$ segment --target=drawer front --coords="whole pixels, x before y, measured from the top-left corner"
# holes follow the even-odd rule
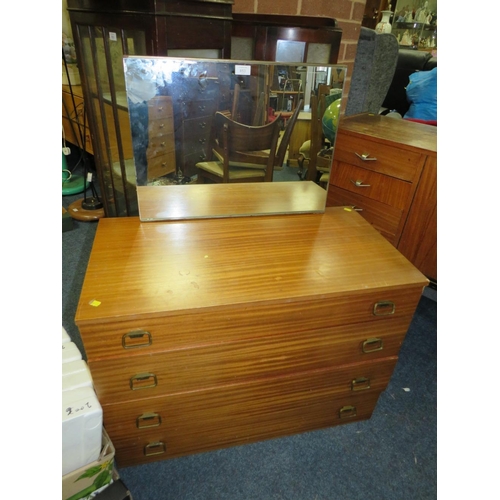
[[[174,122],[172,117],[168,119],[162,119],[150,120],[148,124],[148,134],[150,138],[158,137],[174,133]]]
[[[170,133],[155,137],[150,137],[147,152],[147,159],[162,155],[169,154],[175,156],[175,143],[174,134]]]
[[[405,209],[409,203],[409,196],[413,185],[409,182],[405,181],[364,168],[342,162],[336,161],[333,164],[330,175],[330,184],[346,190],[401,210]]]
[[[300,370],[326,369],[345,364],[375,360],[384,356],[396,356],[407,331],[402,321],[389,321],[383,323],[375,322],[294,334],[268,337],[196,348],[176,350],[145,356],[137,356],[125,359],[119,358],[89,361],[95,389],[100,401],[105,404],[142,399],[226,384],[246,382],[256,378],[293,374]]]
[[[173,118],[173,113],[172,98],[169,96],[156,96],[148,101],[148,111],[149,121],[153,120]]]
[[[401,232],[402,210],[381,203],[352,192],[344,190],[330,184],[328,191],[327,200],[327,206],[347,206],[357,211],[369,222],[392,244],[397,246],[398,236]]]
[[[381,392],[386,386],[392,372],[394,361],[390,360],[332,370],[320,370],[298,374],[292,377],[279,377],[251,383],[230,385],[205,391],[197,391],[132,403],[103,406],[104,424],[116,449],[116,457],[119,464],[123,465],[168,458],[308,431],[369,418]],[[357,385],[367,387],[360,390],[353,390]]]
[[[173,153],[165,154],[160,156],[156,156],[148,159],[148,180],[152,180],[176,171],[176,161],[175,152],[171,152]]]
[[[422,293],[422,286],[411,286],[385,291],[361,292],[328,299],[312,301],[307,300],[284,303],[248,305],[247,307],[239,307],[211,310],[182,315],[144,319],[139,318],[118,322],[78,325],[80,330],[88,360],[126,355],[132,356],[205,345],[276,335],[310,331],[355,323],[386,321],[388,317],[381,311],[373,311],[377,303],[394,302],[394,311],[388,310],[391,321],[400,319],[406,332]]]
[[[420,173],[425,159],[425,155],[389,146],[385,144],[370,140],[364,137],[354,137],[340,133],[335,144],[334,160],[355,165],[403,180],[411,182],[415,180]]]

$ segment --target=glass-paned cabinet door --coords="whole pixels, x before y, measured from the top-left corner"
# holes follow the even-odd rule
[[[102,193],[107,216],[119,216],[137,212],[137,199],[135,189],[135,172],[129,114],[125,85],[123,62],[123,55],[134,55],[144,53],[146,44],[144,32],[140,31],[118,29],[114,30],[96,26],[79,26],[79,34],[82,46],[84,70],[88,92],[86,103],[93,133],[94,153],[98,157],[100,184],[106,192]]]

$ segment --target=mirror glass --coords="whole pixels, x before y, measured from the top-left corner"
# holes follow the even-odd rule
[[[294,213],[323,212],[326,204],[326,192],[346,70],[346,66],[299,63],[160,57],[124,56],[127,103],[131,128],[135,173],[140,217],[142,221]]]

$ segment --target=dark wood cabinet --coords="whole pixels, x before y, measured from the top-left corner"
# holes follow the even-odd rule
[[[254,14],[235,14],[233,15],[232,32],[232,58],[293,62],[300,62],[332,64],[337,63],[342,33],[335,19],[303,16],[289,16]]]
[[[229,58],[231,45],[232,0],[151,0],[147,1],[127,0],[116,2],[109,0],[68,0],[68,9],[76,48],[96,167],[104,209],[107,216],[138,215],[133,150],[126,145],[130,143],[130,129],[123,63],[123,56],[132,55]],[[125,113],[127,120],[119,119]]]

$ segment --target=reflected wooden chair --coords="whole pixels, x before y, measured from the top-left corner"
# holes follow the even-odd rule
[[[290,141],[291,136],[303,104],[303,99],[300,99],[291,117],[287,121],[281,138],[278,142],[278,148],[275,157],[274,170],[281,170],[284,164]],[[265,169],[266,165],[265,163],[269,154],[269,151],[252,151],[252,157],[260,157],[259,163],[252,163],[244,162],[243,165],[240,161],[240,167],[249,168]],[[281,115],[278,114],[274,121],[279,121]],[[230,166],[237,166],[236,162],[230,162]]]
[[[271,182],[273,178],[273,172],[276,159],[277,147],[280,128],[279,118],[270,123],[262,126],[252,126],[239,123],[222,113],[217,112],[214,119],[215,137],[213,149],[215,160],[196,163],[198,179],[197,183],[202,184],[207,182],[216,183],[247,182]]]

